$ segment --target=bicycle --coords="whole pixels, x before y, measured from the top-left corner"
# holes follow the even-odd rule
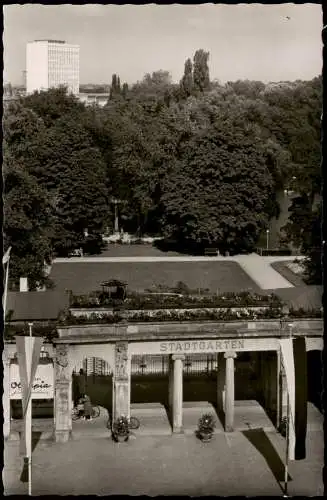
[[[84,412],[80,412],[77,408],[78,407],[74,407],[72,410],[72,420],[75,421],[80,419],[84,417]],[[96,418],[100,416],[100,407],[96,405],[92,405],[92,409],[91,416],[92,418]]]
[[[129,429],[131,430],[135,430],[139,429],[140,425],[140,422],[138,418],[134,416],[132,416],[128,419]],[[107,428],[110,429],[111,429],[111,419],[109,418],[107,422]]]

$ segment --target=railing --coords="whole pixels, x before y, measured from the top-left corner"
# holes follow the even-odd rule
[[[133,355],[131,363],[131,375],[168,375],[169,371],[169,357],[166,355]],[[216,373],[217,367],[217,354],[194,354],[191,356],[185,356],[184,365],[184,374],[186,375],[190,374],[195,375]]]

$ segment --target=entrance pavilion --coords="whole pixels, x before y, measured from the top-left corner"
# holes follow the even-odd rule
[[[277,320],[218,322],[180,322],[117,324],[113,325],[90,325],[68,326],[58,328],[59,338],[55,340],[54,368],[55,372],[55,393],[54,410],[55,436],[57,441],[68,441],[72,431],[72,372],[82,365],[84,359],[91,356],[104,359],[107,364],[112,367],[112,415],[113,419],[123,415],[129,417],[131,409],[131,368],[133,356],[160,355],[168,356],[169,367],[168,400],[173,433],[183,432],[183,370],[186,357],[201,354],[217,354],[216,404],[218,412],[224,414],[224,430],[231,433],[234,428],[235,382],[234,375],[235,361],[241,353],[252,353],[259,359],[260,373],[260,385],[265,409],[275,416],[275,426],[280,422],[286,407],[286,395],[285,376],[281,360],[279,339],[290,336],[291,327],[293,338],[304,337],[307,351],[323,350],[322,320],[292,320],[292,326],[287,322]]]

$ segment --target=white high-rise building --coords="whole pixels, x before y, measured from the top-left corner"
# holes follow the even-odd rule
[[[26,52],[26,86],[27,94],[51,88],[56,88],[62,85],[67,86],[68,92],[79,95],[79,46],[69,44],[63,41],[55,40],[37,40],[27,43]]]

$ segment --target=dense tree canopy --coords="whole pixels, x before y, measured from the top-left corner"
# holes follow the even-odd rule
[[[247,81],[228,82],[224,85],[209,80],[209,53],[201,49],[185,61],[184,72],[179,84],[174,84],[168,71],[159,70],[146,74],[142,80],[133,85],[122,84],[118,73],[112,76],[109,101],[105,107],[86,107],[62,88],[32,94],[5,109],[4,117],[6,245],[12,244],[13,265],[11,273],[14,278],[28,275],[34,284],[43,280],[43,263],[56,253],[64,255],[77,246],[86,246],[85,228],[91,239],[98,240],[105,229],[113,226],[113,199],[119,199],[120,222],[125,230],[160,234],[178,241],[179,245],[201,248],[212,243],[226,250],[242,251],[252,249],[272,217],[278,216],[277,192],[290,188],[296,193],[290,211],[290,219],[283,231],[284,239],[299,246],[308,257],[307,264],[308,273],[316,282],[320,272],[320,236],[317,232],[321,219],[319,196],[321,183],[320,120],[322,102],[321,77],[308,82],[283,82],[275,84]],[[18,232],[29,228],[31,236],[19,241]]]
[[[47,279],[44,270],[44,263],[50,264],[51,258],[51,235],[52,220],[51,207],[48,201],[46,191],[39,185],[34,177],[29,175],[20,163],[11,157],[10,152],[6,150],[3,161],[4,191],[4,232],[5,248],[11,246],[10,277],[11,284],[17,286],[20,277],[29,277],[29,285],[32,290],[47,283]]]

